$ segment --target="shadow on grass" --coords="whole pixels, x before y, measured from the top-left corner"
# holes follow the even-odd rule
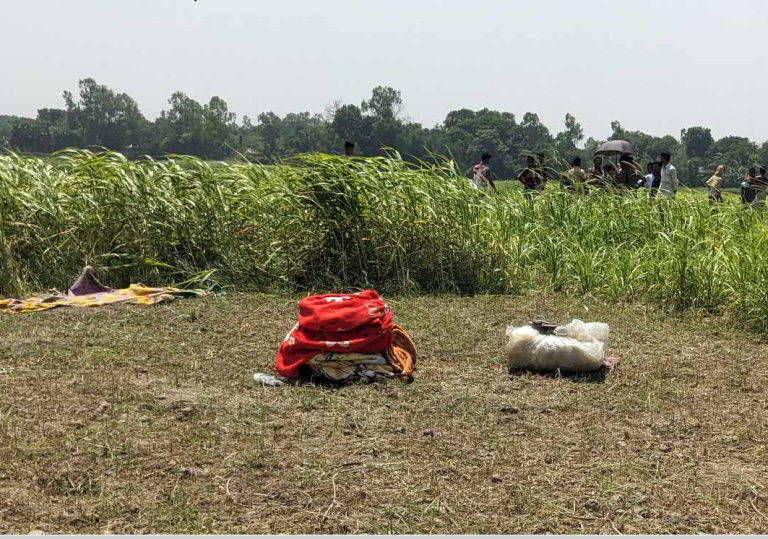
[[[392,378],[381,376],[377,376],[371,379],[365,378],[361,378],[353,380],[332,380],[328,378],[314,374],[311,370],[302,366],[300,369],[300,375],[298,379],[283,379],[284,383],[295,386],[310,386],[321,387],[329,389],[342,389],[357,386],[381,386],[390,383],[397,383],[409,385],[414,382],[414,377],[410,376],[406,379]]]
[[[553,371],[532,371],[524,369],[510,369],[509,374],[510,378],[521,377],[529,375],[555,379],[560,378],[566,379],[576,383],[594,383],[599,384],[604,383],[611,369],[604,366],[595,371],[586,373],[582,372],[572,373],[563,373],[559,370]]]

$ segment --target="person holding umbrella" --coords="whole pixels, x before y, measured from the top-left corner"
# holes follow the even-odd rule
[[[599,157],[602,166],[602,158],[606,156],[611,156],[615,157],[622,156],[622,161],[625,161],[626,156],[633,156],[637,155],[637,151],[633,144],[624,140],[611,140],[604,143],[598,147],[594,154],[596,164]],[[611,163],[601,168],[604,173],[603,178],[604,185],[615,187],[622,183],[626,178],[621,178],[616,167]],[[634,177],[634,170],[632,172],[630,180],[637,180]],[[622,164],[622,170],[626,170],[627,165]],[[626,171],[625,176],[630,175],[630,171]],[[613,171],[609,171],[609,165]],[[637,187],[632,184],[632,188]]]
[[[628,189],[635,189],[641,186],[643,182],[643,177],[640,172],[640,169],[630,155],[622,155],[620,159],[620,170],[618,178],[619,184]]]

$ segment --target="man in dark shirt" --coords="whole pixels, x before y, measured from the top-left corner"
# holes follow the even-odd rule
[[[603,167],[604,173],[605,173],[604,180],[601,186],[606,187],[616,188],[618,185],[618,172],[615,165],[609,162],[608,164]]]
[[[526,160],[526,168],[518,175],[518,179],[523,185],[524,190],[527,195],[529,195],[538,190],[543,183],[539,172],[537,169],[537,160],[532,156],[528,156]]]
[[[754,187],[756,172],[754,167],[750,167],[744,181],[742,182],[741,189],[741,199],[743,205],[751,205],[754,201],[756,197],[756,192]]]
[[[631,156],[627,155],[623,155],[620,159],[620,170],[618,176],[618,184],[629,189],[637,189],[643,182],[643,177],[638,166],[634,162]]]
[[[661,176],[662,164],[659,162],[653,162],[652,174],[649,183],[645,185],[649,188],[651,197],[656,197],[658,193],[659,188],[661,181]]]

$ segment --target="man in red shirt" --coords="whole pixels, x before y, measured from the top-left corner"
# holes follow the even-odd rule
[[[498,192],[491,176],[490,162],[491,156],[488,152],[484,152],[481,158],[481,162],[473,167],[473,183],[482,193],[486,193],[490,186],[494,192],[498,193]]]

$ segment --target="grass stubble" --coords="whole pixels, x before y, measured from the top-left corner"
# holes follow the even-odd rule
[[[765,533],[768,529],[767,383],[765,338],[735,328],[732,318],[702,310],[682,312],[634,303],[589,301],[587,313],[583,301],[560,294],[468,297],[394,296],[390,299],[398,320],[411,332],[421,352],[415,383],[358,384],[337,389],[310,385],[267,388],[254,385],[249,375],[272,366],[276,346],[296,318],[295,296],[231,294],[227,297],[182,301],[150,308],[131,306],[58,310],[34,316],[3,316],[0,328],[0,532],[139,533],[513,533]],[[522,323],[538,316],[560,321],[572,317],[611,322],[612,350],[624,359],[608,377],[553,377],[522,373],[508,376],[503,355],[503,331],[508,323]]]

